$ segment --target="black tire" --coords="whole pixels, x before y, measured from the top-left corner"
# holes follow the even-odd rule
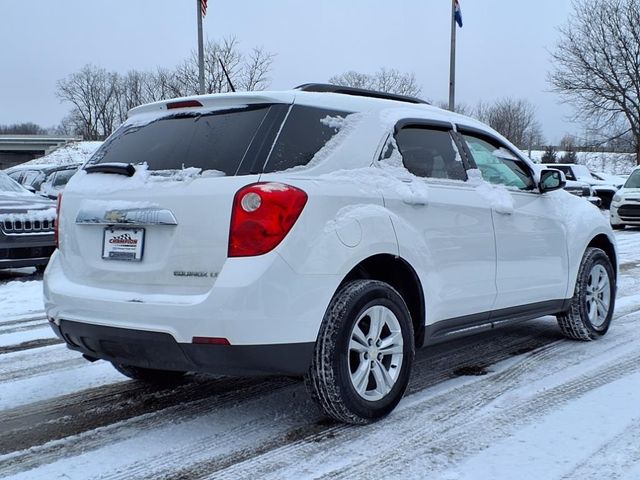
[[[182,381],[186,372],[178,371],[159,370],[113,363],[112,364],[117,371],[132,379],[158,385],[167,385],[179,383]]]
[[[36,273],[40,274],[44,273],[45,270],[47,266],[46,264],[44,265],[39,265],[35,267],[36,271]]]
[[[613,230],[623,230],[625,229],[625,225],[623,224],[612,224],[611,226]]]
[[[606,334],[610,326],[615,305],[616,283],[615,274],[610,259],[603,250],[596,248],[588,248],[583,257],[578,273],[574,294],[569,309],[557,316],[558,323],[563,334],[570,339],[586,341],[596,340]],[[602,266],[606,272],[609,282],[609,296],[610,300],[604,321],[595,325],[590,319],[588,313],[587,299],[589,283],[589,278],[593,268],[597,265]]]
[[[305,379],[307,387],[312,397],[326,414],[334,419],[342,422],[361,425],[370,423],[387,415],[394,409],[404,395],[408,382],[415,352],[413,328],[409,311],[403,299],[398,292],[386,283],[372,280],[356,280],[343,285],[333,298],[325,314],[317,339],[310,369]],[[402,359],[395,382],[389,392],[380,399],[372,401],[362,397],[357,391],[351,379],[350,355],[349,344],[354,326],[358,320],[366,322],[367,316],[363,316],[369,308],[382,306],[391,311],[398,323],[402,339]],[[372,361],[371,372],[366,373],[367,382],[371,382],[374,361]],[[371,339],[371,330],[366,334]],[[391,363],[389,369],[394,368]]]

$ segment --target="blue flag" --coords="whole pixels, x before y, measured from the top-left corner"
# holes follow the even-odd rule
[[[459,27],[463,27],[463,24],[460,5],[458,0],[454,0],[454,16],[455,20]]]

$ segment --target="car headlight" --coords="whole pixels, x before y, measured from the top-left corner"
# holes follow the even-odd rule
[[[613,196],[612,201],[613,202],[620,202],[622,200],[622,196],[619,194],[617,193]]]

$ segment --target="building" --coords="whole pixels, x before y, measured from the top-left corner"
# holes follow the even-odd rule
[[[26,162],[35,158],[41,157],[50,153],[56,149],[69,143],[69,142],[81,140],[81,138],[40,135],[0,135],[0,169],[3,169]]]

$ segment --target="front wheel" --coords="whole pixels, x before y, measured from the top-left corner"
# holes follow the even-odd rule
[[[410,314],[404,301],[398,292],[386,283],[372,280],[358,280],[346,284],[335,294],[324,317],[317,340],[311,366],[306,379],[307,386],[312,396],[327,415],[339,421],[355,424],[366,424],[383,417],[392,411],[401,399],[407,386],[415,351],[413,329]]]
[[[571,339],[587,341],[598,339],[607,333],[610,325],[615,305],[616,283],[614,271],[610,259],[603,250],[596,248],[588,248],[585,253],[579,269],[574,294],[568,310],[557,316],[558,323],[564,335]]]

